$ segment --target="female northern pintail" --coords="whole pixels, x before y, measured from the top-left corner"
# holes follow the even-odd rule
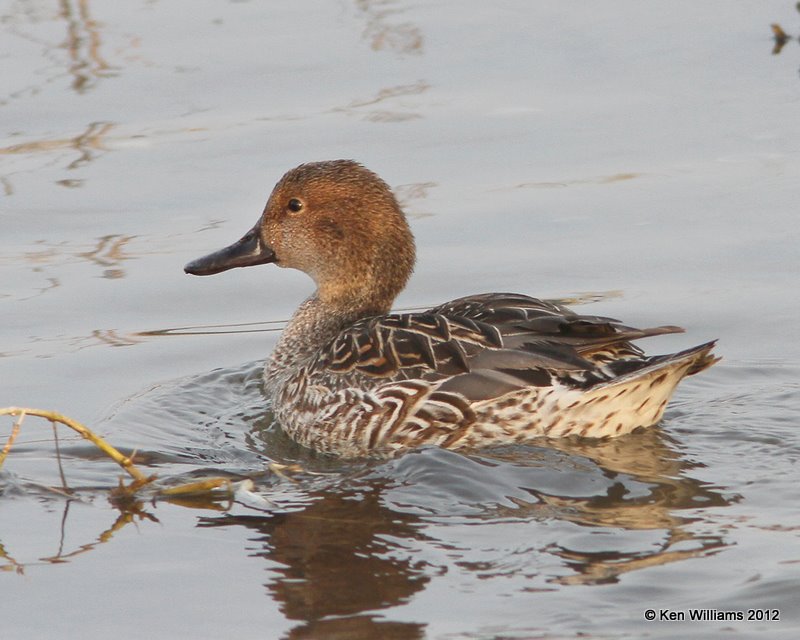
[[[609,318],[576,314],[567,308],[519,294],[490,293],[464,297],[420,313],[389,314],[390,307],[412,273],[416,249],[407,221],[388,185],[376,175],[352,160],[306,163],[286,173],[276,185],[257,224],[235,244],[185,265],[186,273],[206,276],[233,268],[269,263],[300,269],[312,277],[318,289],[295,312],[265,367],[265,381],[277,420],[292,438],[308,447],[345,456],[384,454],[428,443],[450,448],[521,442],[541,437],[614,437],[658,422],[676,385],[683,377],[702,371],[714,363],[713,341],[675,354],[648,356],[629,342],[642,337],[683,331],[673,325],[639,330]]]

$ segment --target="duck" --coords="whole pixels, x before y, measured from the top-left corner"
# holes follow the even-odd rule
[[[684,331],[673,325],[637,329],[612,318],[578,313],[560,304],[516,293],[484,293],[462,297],[421,312],[391,313],[392,305],[411,275],[415,264],[415,241],[407,220],[391,188],[378,175],[352,159],[305,163],[289,171],[277,182],[256,225],[234,244],[192,261],[183,268],[187,274],[206,276],[241,267],[269,264],[301,270],[312,278],[317,289],[295,310],[264,367],[264,389],[276,422],[294,441],[317,452],[345,458],[388,456],[426,445],[461,450],[575,437],[589,439],[618,437],[659,423],[674,389],[683,378],[703,371],[719,360],[712,352],[716,340],[668,355],[647,355],[634,341],[647,337]]]

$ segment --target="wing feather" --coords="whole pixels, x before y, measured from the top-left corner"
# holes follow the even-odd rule
[[[352,384],[363,387],[374,387],[397,381],[416,379],[438,384],[439,389],[461,394],[471,400],[486,399],[528,386],[547,386],[556,382],[582,387],[607,381],[611,375],[644,366],[650,361],[631,341],[650,336],[683,331],[679,327],[667,326],[642,329],[627,326],[612,318],[592,315],[580,315],[561,305],[518,294],[503,293],[474,295],[451,301],[425,312],[396,314],[364,319],[345,329],[320,353],[310,370],[332,375],[331,388],[344,388]],[[629,361],[619,372],[605,368],[606,362]]]

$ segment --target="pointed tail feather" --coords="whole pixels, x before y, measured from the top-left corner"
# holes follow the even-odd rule
[[[686,375],[693,375],[706,369],[722,359],[721,356],[717,356],[711,353],[711,351],[716,344],[717,340],[713,340],[694,348],[697,353],[697,358],[693,364],[688,370]]]
[[[682,373],[676,382],[686,376],[698,373],[708,368],[721,359],[721,358],[712,354],[711,352],[717,341],[713,340],[679,352],[652,358],[649,364],[645,366],[626,373],[597,387],[610,387],[628,383],[632,380],[646,378],[656,372],[664,370],[671,372],[682,369]]]
[[[722,358],[711,353],[712,349],[716,344],[717,340],[713,340],[697,346],[672,354],[662,357],[665,358],[659,362],[664,363],[670,363],[687,360],[691,361],[691,365],[687,370],[685,374],[686,376],[698,373],[708,368],[720,360]]]

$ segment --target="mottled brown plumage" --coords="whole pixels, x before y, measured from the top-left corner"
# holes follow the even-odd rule
[[[713,364],[712,342],[675,354],[647,357],[631,340],[683,330],[672,325],[639,330],[609,318],[578,314],[562,306],[517,294],[480,294],[452,301],[422,313],[389,314],[391,305],[408,280],[414,265],[414,241],[406,220],[388,186],[378,176],[351,160],[304,164],[288,172],[276,185],[256,226],[234,245],[186,265],[186,272],[204,276],[234,267],[272,262],[301,270],[313,277],[318,290],[297,309],[265,368],[265,379],[277,419],[290,436],[308,447],[345,456],[388,453],[425,444],[460,448],[525,441],[541,437],[612,437],[658,422],[678,381]]]

